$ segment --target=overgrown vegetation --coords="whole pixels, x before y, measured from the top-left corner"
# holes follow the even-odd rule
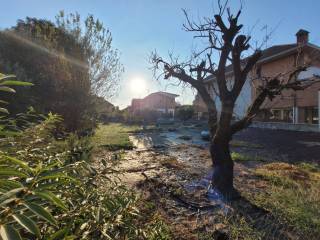
[[[260,187],[263,186],[263,191],[255,191],[255,193],[247,193],[249,199],[259,206],[270,211],[278,218],[293,228],[297,236],[303,237],[303,239],[318,239],[320,232],[320,210],[320,175],[319,166],[307,163],[298,165],[293,165],[285,163],[271,163],[262,166],[255,170],[255,174],[263,180],[264,184],[260,183]]]
[[[183,105],[185,106],[181,106],[177,108],[177,118],[178,118],[183,121],[186,121],[192,118],[194,114],[194,109],[192,105]]]
[[[234,162],[235,161],[241,162],[250,161],[257,161],[261,162],[266,161],[265,159],[260,156],[256,155],[254,156],[246,154],[236,152],[232,152],[231,155],[231,156]]]
[[[111,180],[107,176],[92,168],[89,159],[91,149],[87,138],[78,139],[75,135],[71,135],[65,140],[54,140],[53,133],[56,125],[60,120],[57,116],[49,115],[47,119],[39,125],[30,128],[13,138],[8,138],[1,142],[1,148],[7,150],[1,152],[0,159],[1,164],[0,179],[0,215],[1,235],[3,239],[39,238],[52,239],[130,239],[163,239],[158,231],[160,227],[156,221],[152,222],[148,227],[139,222],[141,218],[138,209],[138,196],[132,191],[128,190],[123,186]]]
[[[90,15],[83,22],[78,14],[65,15],[62,11],[57,17],[56,23],[47,20],[28,17],[24,20],[19,20],[15,26],[0,32],[0,68],[6,73],[15,74],[19,80],[32,82],[34,86],[28,89],[16,90],[20,93],[15,96],[14,101],[12,96],[3,96],[7,101],[11,102],[9,109],[12,114],[25,112],[29,106],[33,106],[37,112],[44,113],[54,112],[62,116],[66,131],[77,132],[83,135],[89,133],[95,126],[96,115],[95,108],[97,94],[107,97],[113,96],[117,92],[119,77],[123,70],[119,60],[118,51],[112,47],[112,37],[110,31],[104,27],[102,23]]]
[[[94,169],[91,159],[91,146],[90,139],[72,134],[61,134],[60,124],[62,120],[58,115],[50,114],[40,123],[31,123],[26,129],[17,130],[15,134],[6,134],[5,125],[1,125],[1,133],[3,137],[0,142],[0,235],[2,240],[36,239],[170,239],[168,229],[164,223],[155,214],[149,213],[149,219],[142,218],[139,211],[139,198],[134,191],[129,190],[118,182],[110,179],[106,173],[106,169],[111,172],[110,163],[103,161]],[[8,82],[8,78],[3,77],[0,82],[3,86],[0,90],[14,92],[14,90],[4,85],[29,85],[26,83],[15,81]],[[4,107],[2,112],[8,113]]]

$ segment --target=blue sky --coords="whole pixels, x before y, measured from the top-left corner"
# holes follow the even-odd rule
[[[57,0],[53,1],[33,0],[1,0],[0,23],[0,29],[12,26],[16,23],[17,19],[21,19],[27,16],[54,20],[55,15],[62,9],[67,13],[78,11],[82,17],[92,14],[99,19],[111,30],[114,40],[113,45],[121,51],[121,60],[125,68],[121,83],[121,90],[117,96],[110,101],[123,108],[130,104],[131,98],[136,97],[142,97],[148,93],[159,90],[172,92],[181,95],[178,99],[181,103],[191,103],[194,97],[194,93],[190,89],[168,85],[167,81],[154,81],[148,60],[151,51],[156,49],[159,54],[165,57],[172,52],[184,58],[189,54],[192,49],[198,45],[198,40],[194,40],[191,34],[183,31],[182,25],[185,21],[181,8],[186,9],[195,20],[204,16],[212,16],[214,11],[214,0],[99,0]],[[269,30],[275,29],[267,46],[278,44],[295,42],[295,34],[299,28],[303,28],[310,31],[310,42],[320,45],[320,1],[310,0],[280,0],[270,0],[266,1],[256,0],[243,0],[244,7],[240,20],[244,25],[245,32],[254,26],[253,39],[259,41],[265,36],[265,30],[261,30],[263,26],[267,25]],[[133,79],[144,79],[146,87],[140,89],[132,83]],[[237,9],[239,0],[230,0],[231,8]]]

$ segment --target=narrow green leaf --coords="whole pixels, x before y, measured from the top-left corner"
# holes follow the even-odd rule
[[[13,93],[17,92],[13,89],[9,87],[3,86],[1,88],[0,86],[0,91],[8,92]]]
[[[0,112],[7,114],[9,114],[9,111],[5,108],[0,107]]]
[[[0,203],[1,203],[5,200],[14,196],[16,196],[16,194],[21,192],[26,188],[15,188],[17,189],[13,189],[9,191],[4,194],[0,195]]]
[[[9,102],[2,100],[0,100],[0,103],[8,105],[6,104],[9,104]]]
[[[12,203],[13,202],[17,200],[17,198],[15,197],[13,198],[11,198],[7,199],[0,203],[0,207],[3,207],[7,205]]]
[[[0,85],[11,86],[33,86],[33,84],[29,82],[18,81],[14,80],[7,80],[5,81],[0,83]]]
[[[49,170],[51,169],[55,168],[54,167],[59,165],[59,162],[55,162],[53,166],[43,168],[43,172],[39,175],[39,177],[43,177],[56,174],[58,173],[62,173],[66,171],[66,168],[64,167],[60,167],[53,170]]]
[[[42,198],[51,202],[57,206],[65,210],[68,210],[66,206],[63,201],[54,194],[52,192],[46,191],[35,191],[34,194]]]
[[[2,239],[3,240],[22,240],[22,239],[19,233],[16,229],[9,225],[1,225],[0,228],[0,235]]]
[[[18,223],[28,231],[40,238],[40,231],[38,227],[34,221],[28,217],[24,215],[16,214],[12,216]]]
[[[40,182],[44,180],[53,179],[63,179],[61,178],[68,179],[74,181],[75,181],[77,180],[65,174],[51,174],[53,175],[44,176],[37,179],[37,182]]]
[[[13,168],[1,168],[0,171],[0,177],[3,176],[14,176],[19,177],[26,178],[29,176],[24,173]]]
[[[67,226],[51,235],[48,239],[49,240],[57,240],[64,239],[64,238],[68,233],[70,230],[70,226]]]
[[[51,214],[51,213],[41,206],[37,204],[27,202],[23,204],[30,210],[38,216],[43,219],[54,225],[56,225],[56,221]]]
[[[33,169],[29,167],[27,163],[16,158],[6,155],[1,155],[1,157],[8,161],[10,161],[10,162],[15,164],[18,165],[23,168],[29,172],[32,172],[33,170]]]
[[[8,180],[0,179],[0,186],[2,187],[6,187],[11,189],[14,188],[19,188],[24,186],[20,183],[20,182],[12,180]]]
[[[15,80],[16,78],[16,76],[14,75],[5,75],[0,73],[0,82],[10,80]]]

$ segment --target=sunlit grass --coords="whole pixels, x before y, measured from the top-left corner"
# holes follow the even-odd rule
[[[310,164],[304,164],[296,166],[285,163],[269,163],[255,170],[255,174],[266,182],[264,191],[256,192],[247,197],[257,205],[270,211],[281,220],[287,223],[288,226],[292,226],[296,231],[304,235],[306,239],[319,239],[316,237],[320,235],[320,173],[319,169],[313,167],[310,171]]]
[[[95,146],[100,147],[104,147],[111,150],[126,149],[132,149],[133,147],[132,143],[130,142],[129,137],[130,132],[135,132],[142,128],[136,125],[126,125],[118,123],[111,123],[109,124],[103,125],[99,125],[99,126],[96,130],[95,134],[92,139]]]
[[[246,154],[236,152],[232,152],[231,155],[231,159],[232,157],[233,161],[241,162],[250,161],[265,161],[265,159],[259,156],[253,156]]]

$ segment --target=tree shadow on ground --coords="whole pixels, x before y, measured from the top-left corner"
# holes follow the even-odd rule
[[[232,216],[231,214],[231,219],[236,220],[242,217],[253,229],[261,234],[262,239],[274,240],[272,239],[281,240],[303,239],[301,235],[294,229],[288,225],[285,221],[278,218],[271,212],[263,208],[258,206],[243,196],[236,200],[229,203],[233,211]]]

